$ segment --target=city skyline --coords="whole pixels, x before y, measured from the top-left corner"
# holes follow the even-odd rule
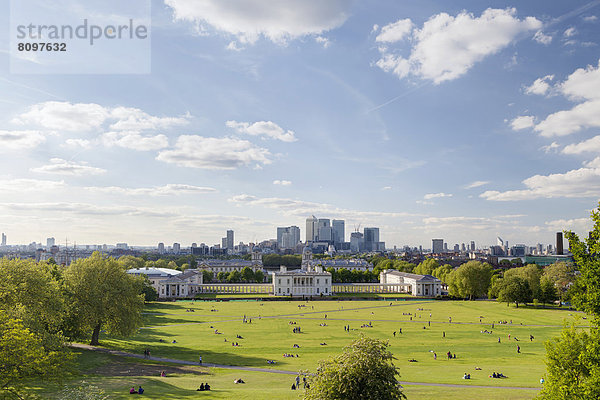
[[[45,242],[47,237],[89,244],[126,242],[131,245],[155,246],[160,242],[223,244],[256,242],[276,238],[276,228],[297,226],[304,241],[306,218],[315,215],[345,221],[345,241],[359,227],[378,227],[385,247],[431,245],[432,238],[443,238],[450,250],[455,243],[493,245],[499,235],[515,243],[553,243],[556,232],[571,229],[584,236],[591,227],[589,213],[600,199],[600,1],[458,2],[316,1],[255,2],[256,13],[244,13],[239,1],[152,0],[152,66],[150,74],[20,74],[9,70],[9,39],[0,38],[0,190],[0,229],[11,243]],[[47,15],[65,12],[87,19],[99,1],[90,1],[80,8],[61,8],[62,0],[47,6]],[[2,5],[0,23],[9,26],[9,4]],[[334,237],[333,224],[321,230]]]

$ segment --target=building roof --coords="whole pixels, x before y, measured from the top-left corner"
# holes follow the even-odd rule
[[[334,259],[326,260],[323,259],[319,260],[312,260],[311,264],[317,265],[321,265],[324,267],[341,267],[345,266],[356,267],[356,266],[363,267],[372,267],[372,264],[362,259]]]
[[[254,261],[239,259],[222,260],[216,259],[209,259],[207,260],[202,260],[199,264],[199,266],[218,267],[230,267],[245,266],[252,267],[257,263]]]
[[[132,274],[138,275],[142,274],[153,277],[166,277],[175,276],[181,274],[182,272],[177,270],[166,268],[136,268],[127,270],[127,273]]]
[[[326,272],[307,271],[299,269],[297,270],[290,271],[284,272],[277,271],[272,273],[276,275],[277,276],[317,276],[317,275],[321,276],[325,275],[330,277],[332,273]]]
[[[404,272],[399,271],[395,270],[385,270],[384,272],[387,274],[391,274],[408,278],[423,282],[426,281],[440,281],[439,279],[431,275],[422,275]]]

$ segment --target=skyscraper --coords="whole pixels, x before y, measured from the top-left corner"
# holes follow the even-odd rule
[[[352,232],[350,236],[350,250],[353,252],[360,252],[364,251],[364,236],[362,233],[358,232]]]
[[[233,250],[234,246],[234,231],[232,230],[227,230],[226,241],[226,248],[229,250]]]
[[[471,251],[475,251],[475,242],[473,241],[471,241],[470,246],[471,248],[470,249]]]
[[[557,232],[556,235],[556,255],[563,255],[563,236],[562,232]]]
[[[300,241],[300,231],[299,227],[295,226],[288,227],[277,227],[277,241],[279,249],[290,249],[295,247]]]
[[[378,251],[379,235],[379,228],[371,227],[364,227],[364,235],[365,251]]]
[[[160,254],[164,254],[165,252],[165,246],[163,242],[159,242],[161,243],[158,243],[158,253]]]
[[[46,246],[48,249],[55,245],[55,238],[53,237],[49,237],[51,238],[47,238],[47,242]]]
[[[333,221],[332,219],[333,240],[334,244],[338,244],[344,242],[345,240],[345,221],[343,220],[338,220],[334,219]]]
[[[180,243],[175,242],[174,244],[173,242],[173,253],[175,254],[179,254],[180,252]]]
[[[432,253],[441,253],[443,252],[444,240],[442,239],[432,239]]]
[[[5,233],[2,233],[2,237],[1,244],[2,246],[6,246],[7,241],[7,237],[6,237]]]
[[[306,219],[306,242],[312,242],[316,241],[316,237],[318,233],[318,221],[317,219],[314,215]]]

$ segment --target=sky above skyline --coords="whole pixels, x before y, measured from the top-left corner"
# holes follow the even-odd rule
[[[0,40],[0,231],[7,234],[9,244],[43,241],[48,237],[84,244],[127,242],[132,245],[219,243],[228,228],[235,230],[235,241],[254,242],[276,237],[276,226],[299,225],[303,241],[307,216],[346,219],[346,241],[355,227],[376,226],[387,246],[431,246],[431,238],[442,238],[450,244],[475,241],[479,248],[495,244],[497,235],[513,244],[554,243],[554,233],[567,228],[584,235],[590,228],[589,210],[597,207],[600,196],[600,1],[446,1],[252,0],[152,0],[151,72],[138,74],[21,74],[9,69],[9,37]],[[8,4],[2,5],[0,24],[9,25]]]

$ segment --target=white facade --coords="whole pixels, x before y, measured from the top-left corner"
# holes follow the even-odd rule
[[[422,275],[414,274],[392,270],[385,270],[380,273],[380,283],[385,284],[398,284],[402,283],[411,285],[411,292],[413,296],[425,296],[430,297],[437,296],[442,294],[442,285],[441,280],[430,275]]]
[[[193,297],[198,292],[203,282],[202,277],[202,271],[197,269],[189,270],[182,272],[177,270],[165,268],[138,268],[128,270],[127,273],[135,275],[146,275],[154,289],[157,291],[159,298],[180,298]]]
[[[273,289],[273,294],[277,296],[327,296],[331,295],[332,278],[330,273],[324,272],[318,268],[316,271],[308,269],[302,269],[288,272],[283,265],[280,271],[272,273]]]

